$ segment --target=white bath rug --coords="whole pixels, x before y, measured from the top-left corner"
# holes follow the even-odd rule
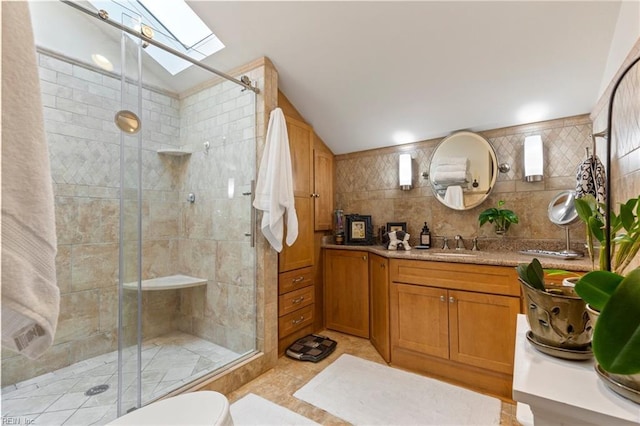
[[[326,411],[355,425],[499,425],[500,421],[501,404],[500,400],[436,380],[344,354],[296,392],[294,396]]]
[[[230,407],[231,415],[235,426],[275,425],[280,426],[309,425],[319,425],[311,420],[288,409],[251,393],[234,402]]]

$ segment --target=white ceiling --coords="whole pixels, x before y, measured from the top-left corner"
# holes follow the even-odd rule
[[[591,112],[599,96],[620,7],[620,1],[556,2],[398,2],[227,2],[189,1],[190,5],[227,47],[205,62],[221,70],[228,70],[262,56],[270,57],[278,70],[280,88],[333,151],[338,154],[394,145],[397,132],[410,132],[404,143],[444,136],[461,128],[477,131]]]

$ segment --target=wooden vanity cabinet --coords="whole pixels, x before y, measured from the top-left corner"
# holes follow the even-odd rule
[[[324,299],[325,311],[325,322],[326,328],[365,338],[369,338],[369,253],[364,251],[354,250],[335,250],[327,249],[324,254],[324,273],[325,295]]]
[[[389,260],[381,256],[374,254],[369,254],[369,260],[370,322],[370,341],[386,362],[390,362],[389,299]]]
[[[390,259],[390,334],[391,360],[393,365],[426,373],[507,398],[511,398],[516,321],[520,308],[519,286],[514,268],[496,266]]]

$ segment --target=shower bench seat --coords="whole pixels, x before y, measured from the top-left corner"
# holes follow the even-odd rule
[[[167,290],[180,289],[205,285],[208,283],[207,279],[182,275],[181,274],[155,278],[146,280],[142,280],[142,291],[152,291]],[[138,282],[130,282],[128,283],[124,283],[124,288],[130,290],[138,290]]]

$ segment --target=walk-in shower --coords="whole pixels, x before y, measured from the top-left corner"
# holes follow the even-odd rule
[[[201,381],[256,353],[256,267],[251,200],[256,160],[256,95],[250,71],[241,81],[225,78],[210,68],[192,64],[174,47],[165,51],[155,39],[171,39],[164,27],[149,23],[134,10],[109,8],[112,2],[103,2],[108,17],[89,2],[78,3],[93,13],[89,14],[61,2],[32,2],[30,6],[36,43],[46,130],[54,188],[58,250],[56,266],[61,296],[60,316],[54,344],[41,358],[31,361],[3,349],[2,356],[2,415],[26,424],[102,424],[130,410]],[[155,38],[142,40],[125,29],[139,31],[150,26]]]

